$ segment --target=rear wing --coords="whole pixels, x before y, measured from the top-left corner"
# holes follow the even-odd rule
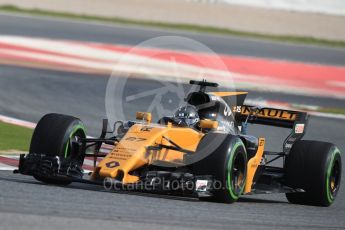
[[[257,124],[287,128],[292,129],[291,133],[285,140],[283,146],[283,150],[285,154],[288,154],[294,143],[302,138],[306,132],[306,128],[308,120],[308,114],[305,112],[296,111],[273,108],[258,108],[254,106],[244,105],[241,108],[241,113],[240,118],[241,122],[245,122],[253,124]]]
[[[248,121],[248,123],[259,124],[286,128],[290,128],[290,129],[294,128],[296,123],[301,124],[306,124],[308,117],[307,113],[298,111],[278,109],[276,108],[258,108],[254,106],[243,105],[241,109],[241,116],[240,120],[243,122],[247,121],[248,115],[251,115],[251,117]]]

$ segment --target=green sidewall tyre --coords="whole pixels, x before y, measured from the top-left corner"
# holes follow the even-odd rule
[[[306,192],[292,193],[287,193],[286,196],[290,203],[306,205],[323,206],[329,206],[334,203],[335,199],[340,187],[341,177],[341,155],[339,149],[333,144],[325,142],[301,140],[295,143],[291,150],[289,155],[286,159],[285,165],[286,179],[286,185],[295,189],[302,189]],[[334,186],[332,191],[331,184],[332,182]],[[334,180],[331,182],[331,177]]]
[[[43,154],[51,156],[58,156],[62,159],[66,161],[76,158],[78,153],[72,150],[70,143],[71,138],[77,136],[85,138],[86,136],[86,131],[85,127],[81,121],[77,118],[71,116],[59,114],[47,114],[39,121],[35,129],[32,137],[30,146],[29,153]],[[67,185],[71,183],[71,181],[67,179],[46,177],[38,175],[33,176],[38,180],[48,184]]]
[[[238,153],[237,151],[239,148],[244,149],[245,149],[243,142],[241,140],[237,140],[229,151],[227,162],[227,169],[226,176],[227,174],[226,183],[227,189],[232,200],[234,201],[238,200],[239,197],[243,192],[246,180],[246,176],[244,178],[243,182],[241,183],[242,185],[239,192],[236,192],[233,187],[232,185],[233,179],[231,176],[231,173],[234,167],[234,160]],[[245,174],[243,175],[246,175],[246,170],[245,169]]]
[[[331,149],[330,154],[330,162],[328,165],[326,179],[325,187],[327,199],[329,205],[333,203],[335,199],[335,196],[331,190],[330,181],[331,177],[331,173],[333,168],[340,158],[340,150],[336,147],[335,146]],[[341,177],[341,174],[340,175]]]
[[[86,130],[83,124],[78,122],[78,124],[72,126],[72,130],[69,135],[67,134],[70,132],[66,132],[66,134],[68,137],[66,143],[65,142],[64,153],[64,158],[67,159],[70,155],[71,157],[70,148],[70,142],[71,138],[77,134],[81,134],[81,136],[86,137],[85,132],[86,134]]]
[[[213,184],[212,197],[200,198],[202,200],[226,203],[232,203],[238,200],[244,189],[246,179],[247,167],[247,155],[244,144],[239,137],[227,134],[215,133],[208,133],[199,144],[196,153],[197,155],[213,141],[211,140],[224,140],[210,153],[199,161],[193,164],[193,173],[196,175],[211,175],[215,181],[219,182],[221,184]],[[234,190],[234,180],[233,176],[235,164],[242,167],[238,167],[241,173],[242,177],[238,187]]]

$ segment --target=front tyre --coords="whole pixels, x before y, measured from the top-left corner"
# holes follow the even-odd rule
[[[78,162],[78,149],[73,145],[73,141],[79,138],[86,138],[85,128],[82,122],[77,118],[71,116],[59,114],[47,114],[41,118],[36,127],[33,134],[31,141],[29,153],[42,154],[50,156],[58,156],[62,160],[68,162],[72,161],[77,161],[81,167],[82,162]],[[55,178],[38,175],[34,175],[35,179],[50,184],[67,185],[71,183],[70,179],[62,178]]]
[[[202,140],[197,149],[196,155],[197,154],[214,140],[223,138],[224,140],[213,152],[193,165],[193,170],[196,175],[209,175],[213,176],[212,192],[213,196],[208,198],[201,198],[204,200],[226,203],[232,203],[238,200],[244,189],[245,185],[247,169],[247,154],[243,143],[240,138],[230,135],[222,136],[225,134],[213,133],[208,133]]]
[[[307,205],[324,206],[330,206],[334,201],[338,193],[340,186],[342,165],[341,162],[340,150],[333,144],[324,142],[303,140],[294,144],[289,155],[286,160],[285,166],[286,176],[286,182],[289,187],[302,189],[306,192],[296,193],[287,193],[286,196],[290,203]]]

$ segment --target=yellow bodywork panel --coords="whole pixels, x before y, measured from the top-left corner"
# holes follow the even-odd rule
[[[246,182],[244,190],[244,194],[251,192],[251,189],[253,184],[253,180],[258,167],[260,164],[264,151],[265,142],[265,138],[259,138],[259,144],[257,152],[255,156],[248,161],[247,166],[247,175]]]
[[[195,151],[200,141],[204,134],[201,133],[189,128],[174,127],[170,125],[166,126],[139,124],[134,124],[121,140],[114,148],[98,165],[92,177],[93,178],[99,177],[104,178],[106,177],[117,178],[121,175],[123,184],[138,182],[139,177],[129,173],[136,169],[137,169],[147,164],[152,164],[156,161],[163,161],[182,164],[184,153],[177,151],[164,148],[160,150],[152,150],[148,151],[147,147],[152,146],[156,146],[160,144],[164,145],[173,146],[168,140],[178,144],[182,148],[191,151]]]

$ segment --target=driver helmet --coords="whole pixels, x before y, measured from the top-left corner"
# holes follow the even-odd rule
[[[198,123],[200,120],[196,107],[191,105],[189,105],[181,107],[175,112],[174,117],[178,124],[178,125],[182,126],[195,127]]]

